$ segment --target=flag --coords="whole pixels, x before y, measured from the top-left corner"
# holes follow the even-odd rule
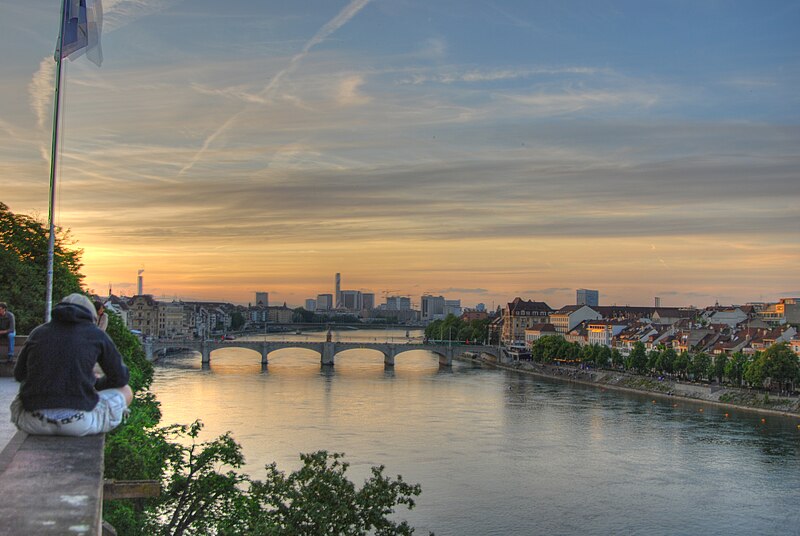
[[[102,62],[102,50],[100,44],[100,37],[102,26],[102,7],[101,0],[64,0],[63,11],[64,17],[62,22],[60,50],[56,50],[56,59],[68,58],[72,61],[85,53],[88,59],[99,66]]]

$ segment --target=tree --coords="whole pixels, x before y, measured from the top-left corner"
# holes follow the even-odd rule
[[[248,516],[245,534],[283,534],[301,536],[333,535],[354,536],[373,534],[380,536],[409,535],[415,531],[405,521],[397,522],[386,517],[393,512],[396,505],[404,505],[411,510],[415,505],[414,498],[422,492],[420,486],[408,484],[399,476],[394,480],[383,475],[384,466],[372,467],[370,476],[359,490],[346,476],[348,464],[342,461],[343,454],[320,451],[315,453],[301,455],[304,467],[287,475],[277,469],[274,463],[266,466],[267,476],[263,482],[253,481],[248,495],[252,516]]]
[[[679,354],[677,356],[673,363],[673,367],[675,371],[681,378],[685,378],[685,377],[689,370],[691,363],[691,358],[688,352],[684,350]]]
[[[764,361],[764,371],[766,375],[770,380],[778,383],[780,389],[791,390],[795,382],[800,380],[800,365],[797,357],[786,342],[774,344],[762,353],[761,357]]]
[[[699,352],[693,356],[689,370],[693,375],[695,379],[700,380],[708,376],[709,368],[711,364],[711,359],[705,352]]]
[[[726,362],[724,372],[725,376],[733,383],[738,386],[742,385],[745,367],[747,362],[747,357],[740,351],[731,355]]]
[[[765,368],[766,363],[762,356],[763,353],[757,352],[753,359],[747,362],[744,368],[744,380],[752,387],[763,388],[767,375]]]
[[[0,202],[0,272],[3,276],[0,280],[0,300],[7,302],[16,319],[16,329],[18,334],[26,334],[43,321],[45,311],[47,256],[49,236],[48,226],[29,216],[13,214],[5,204]],[[56,228],[53,271],[53,296],[54,302],[73,292],[80,292],[83,275],[80,273],[82,250],[70,248],[73,244],[68,231]]]
[[[717,378],[718,383],[722,383],[725,373],[725,369],[727,364],[728,358],[727,354],[723,353],[715,355],[711,367],[712,376]]]
[[[618,349],[614,348],[611,353],[611,360],[612,364],[616,369],[623,365],[624,362],[622,354],[620,353]]]
[[[658,369],[663,372],[668,374],[672,374],[674,372],[675,362],[678,356],[676,352],[673,348],[667,348],[660,353],[658,365]]]
[[[642,374],[647,370],[647,361],[648,361],[644,345],[641,341],[637,341],[634,345],[632,350],[628,358],[628,366],[627,368],[635,370],[637,373]]]
[[[658,349],[653,349],[647,353],[647,369],[651,371],[661,371],[658,367],[660,360],[661,353]]]
[[[612,360],[612,356],[613,352],[609,347],[605,346],[601,346],[595,356],[595,363],[598,368],[606,367],[608,363]]]
[[[171,426],[171,433],[184,440],[173,444],[169,457],[170,470],[166,485],[157,507],[148,518],[147,533],[174,536],[189,534],[314,536],[319,535],[410,535],[415,531],[405,522],[397,522],[388,518],[398,504],[410,509],[415,506],[414,498],[422,492],[420,486],[405,483],[400,476],[393,480],[383,475],[384,466],[372,467],[370,476],[359,490],[345,475],[350,464],[343,461],[343,454],[320,451],[310,454],[301,454],[303,468],[286,475],[273,463],[266,466],[267,475],[264,481],[254,480],[235,471],[244,461],[240,446],[229,433],[207,442],[196,442],[203,423],[197,421],[190,426]]]
[[[240,311],[234,311],[231,315],[231,330],[235,331],[240,329],[244,326],[245,322],[245,318],[244,314]]]

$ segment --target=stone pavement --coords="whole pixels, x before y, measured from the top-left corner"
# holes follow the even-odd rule
[[[16,395],[18,391],[19,384],[11,377],[0,377],[0,451],[4,450],[3,449],[16,432],[16,428],[10,421],[10,411],[9,406]]]

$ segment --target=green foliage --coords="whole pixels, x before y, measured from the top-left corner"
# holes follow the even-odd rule
[[[0,301],[7,302],[16,319],[16,329],[18,334],[28,334],[32,329],[43,321],[45,309],[47,257],[49,234],[48,226],[31,217],[12,213],[6,205],[0,202],[0,267],[0,272],[3,276],[0,280]],[[53,281],[53,300],[57,301],[68,294],[81,291],[81,282],[84,276],[80,273],[82,249],[69,249],[73,244],[68,232],[57,227],[54,252]]]
[[[689,368],[689,372],[693,375],[696,380],[701,380],[704,378],[708,377],[710,368],[712,364],[711,358],[704,351],[693,355]]]
[[[622,355],[618,349],[614,348],[611,352],[611,361],[613,366],[618,367],[622,366],[624,361]]]
[[[395,522],[386,517],[393,513],[395,505],[404,505],[411,510],[415,505],[414,498],[421,493],[421,486],[406,484],[400,476],[393,480],[383,475],[384,466],[372,467],[370,476],[359,490],[345,475],[349,464],[342,461],[343,454],[321,451],[311,454],[300,454],[304,467],[287,475],[277,469],[274,463],[266,466],[267,476],[263,482],[252,482],[249,495],[252,513],[247,528],[237,534],[310,536],[327,535],[358,536],[372,534],[379,536],[410,535],[415,531],[405,521]]]
[[[761,358],[761,354],[757,353],[752,360],[746,363],[744,369],[744,379],[750,386],[759,388],[763,387],[767,377],[767,374],[765,368],[765,361]]]
[[[449,340],[463,342],[485,342],[488,336],[488,326],[490,321],[488,319],[480,320],[465,321],[450,313],[445,319],[432,321],[425,329],[425,338],[432,340]]]
[[[321,535],[410,535],[415,531],[405,522],[396,522],[388,518],[399,504],[411,509],[415,506],[414,498],[421,493],[420,485],[407,485],[399,475],[395,480],[383,476],[384,466],[371,468],[371,475],[359,490],[346,476],[348,465],[338,453],[330,454],[325,451],[300,455],[304,466],[288,475],[278,470],[274,463],[266,466],[267,475],[264,481],[255,480],[236,472],[244,462],[240,447],[228,433],[209,442],[197,443],[202,424],[198,421],[189,426],[172,426],[168,431],[180,440],[169,455],[169,474],[163,494],[147,523],[148,534],[171,535],[189,534],[314,536]]]
[[[713,362],[711,366],[710,372],[710,376],[716,377],[718,382],[722,383],[725,371],[727,365],[728,357],[725,353],[721,353],[714,356]]]
[[[147,360],[139,339],[131,333],[120,317],[111,311],[107,311],[109,322],[106,332],[114,342],[117,348],[123,356],[125,364],[129,367],[131,374],[129,384],[134,392],[150,387],[153,377],[153,365]]]
[[[687,351],[683,351],[675,358],[673,365],[674,371],[681,377],[685,377],[686,373],[688,373],[691,362],[691,357]]]
[[[747,358],[742,352],[736,352],[727,359],[724,370],[724,375],[733,383],[738,386],[742,385]]]
[[[646,353],[644,344],[638,340],[634,345],[632,350],[627,360],[626,367],[627,369],[631,369],[642,375],[647,369],[648,359]]]
[[[231,329],[235,331],[240,329],[244,326],[245,322],[245,317],[243,313],[239,311],[234,311],[231,315]]]
[[[670,374],[674,372],[674,368],[678,355],[676,351],[672,348],[667,348],[660,353],[658,361],[656,367],[659,372]]]
[[[800,364],[797,357],[785,341],[771,346],[763,352],[758,353],[753,360],[747,367],[744,375],[747,382],[756,387],[762,387],[767,381],[776,383],[780,389],[800,380]]]
[[[177,425],[164,429],[165,433],[179,441],[172,443],[167,458],[166,481],[160,498],[147,523],[148,533],[168,535],[193,534],[216,534],[220,528],[232,528],[244,525],[248,512],[245,507],[246,493],[239,485],[249,482],[249,478],[234,471],[243,465],[244,459],[240,447],[228,433],[212,441],[196,443],[203,424],[196,420],[191,426]]]

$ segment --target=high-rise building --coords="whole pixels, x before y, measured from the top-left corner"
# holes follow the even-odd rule
[[[661,306],[661,298],[659,297],[655,297],[654,300],[654,307],[656,308],[660,308]]]
[[[361,311],[363,308],[363,297],[361,292],[356,290],[340,290],[340,304],[338,308],[341,308],[353,312]]]
[[[445,318],[445,298],[441,296],[422,295],[421,300],[421,319],[424,321],[431,321]]]
[[[483,312],[486,310],[486,307],[484,303],[478,303],[475,308],[476,311]]]
[[[371,310],[375,308],[375,297],[374,293],[362,293],[362,310]]]
[[[335,299],[335,307],[340,308],[343,306],[341,302],[342,302],[341,289],[341,277],[340,273],[335,273],[335,291],[334,295]]]
[[[411,310],[411,302],[409,297],[401,296],[386,296],[386,305],[385,309],[390,310]]]
[[[599,293],[597,290],[583,289],[578,289],[576,293],[576,304],[578,305],[599,306]]]
[[[255,292],[255,306],[260,307],[268,307],[269,303],[268,296],[268,292]]]
[[[308,311],[315,311],[317,307],[317,300],[313,299],[306,299],[305,302],[305,306],[304,308]]]
[[[316,300],[316,310],[323,311],[328,311],[333,309],[333,294],[318,294]]]

